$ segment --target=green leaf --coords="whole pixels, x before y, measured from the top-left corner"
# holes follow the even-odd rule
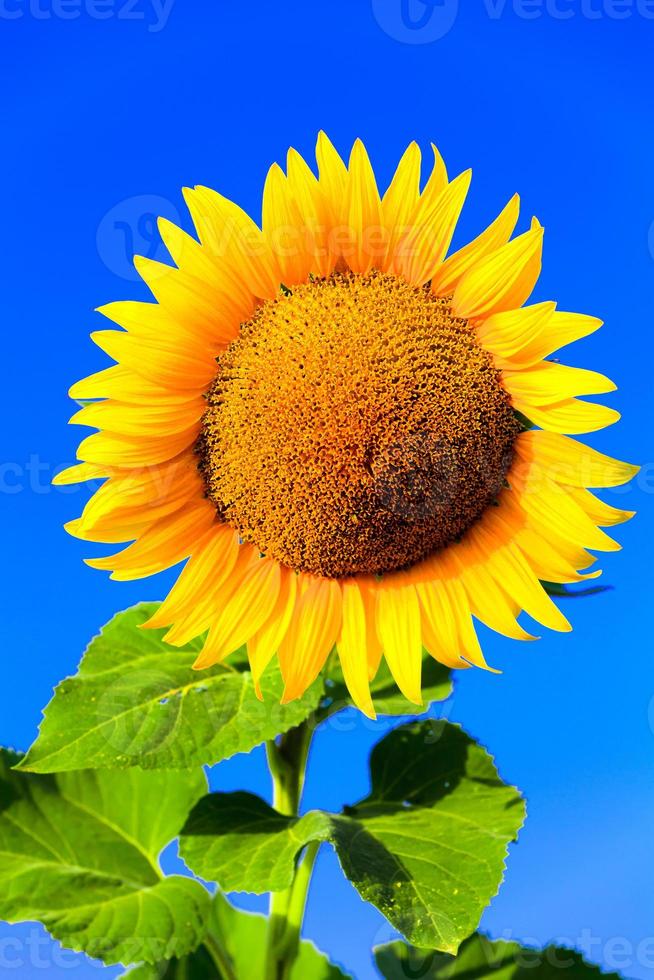
[[[273,663],[262,679],[263,702],[258,700],[243,656],[234,663],[196,672],[191,668],[201,646],[198,640],[178,650],[162,642],[162,630],[140,629],[157,608],[156,604],[142,604],[115,616],[91,643],[83,657],[77,674],[59,684],[45,712],[39,736],[20,765],[22,769],[40,773],[85,769],[141,767],[146,768],[183,768],[216,763],[238,752],[244,752],[304,721],[317,705],[323,692],[320,681],[302,698],[282,707],[279,703],[284,686],[277,665]]]
[[[520,423],[524,431],[531,429],[535,427],[533,422],[526,416],[521,412],[514,409],[513,413],[516,418]]]
[[[321,811],[314,811],[299,819],[292,819],[277,812],[259,797],[247,792],[239,791],[231,793],[213,793],[204,797],[191,813],[180,838],[180,854],[192,871],[206,880],[218,881],[223,891],[246,891],[262,894],[269,891],[282,891],[292,884],[295,859],[300,849],[312,840],[331,840],[333,824],[343,818]]]
[[[408,702],[398,689],[385,660],[381,661],[378,671],[370,686],[373,703],[378,715],[404,716],[408,714],[417,715],[425,713],[432,702],[445,700],[452,694],[452,679],[450,669],[439,663],[431,656],[426,654],[423,659],[422,670],[422,690],[424,707],[418,707]],[[340,667],[336,661],[329,671],[329,678],[327,682],[327,694],[334,703],[343,707],[351,706],[352,702],[344,682]]]
[[[547,581],[542,581],[541,583],[545,591],[551,596],[567,598],[580,598],[598,594],[611,590],[613,586],[607,585],[600,585],[573,589],[566,585]]]
[[[619,980],[619,974],[603,973],[598,967],[587,964],[579,953],[564,948],[552,946],[539,950],[523,947],[514,942],[492,941],[480,934],[475,934],[465,941],[455,958],[432,950],[411,948],[399,941],[378,948],[374,951],[376,964],[385,980],[406,980],[411,977],[419,977],[423,980],[477,980],[560,980],[563,971],[577,980],[601,980]]]
[[[385,660],[381,663],[377,674],[371,685],[371,692],[375,709],[379,715],[393,715],[420,714],[427,711],[431,703],[445,700],[452,694],[452,673],[450,669],[441,664],[428,654],[423,660],[422,669],[422,694],[425,705],[422,709],[408,702],[399,691]]]
[[[265,975],[265,957],[267,922],[265,917],[236,909],[219,893],[214,899],[210,934],[227,955],[233,970],[239,980],[251,980]],[[224,980],[224,975],[219,969],[207,948],[203,946],[194,953],[180,960],[174,960],[154,966],[140,966],[125,975],[130,980]],[[290,975],[290,980],[349,980],[349,976],[334,965],[308,941],[302,941],[297,959]]]
[[[490,756],[457,726],[436,721],[409,724],[397,728],[374,747],[371,757],[372,792],[365,800],[339,815],[315,810],[299,818],[282,816],[257,797],[247,793],[209,794],[192,811],[180,837],[180,853],[191,869],[201,877],[219,881],[225,891],[277,892],[290,886],[298,853],[311,841],[329,841],[334,845],[345,873],[364,899],[373,903],[410,942],[454,953],[463,939],[476,929],[483,911],[501,883],[508,843],[515,838],[524,818],[524,807],[518,792],[500,781]]]
[[[12,771],[20,756],[0,749],[0,918],[10,922],[39,920],[66,947],[102,959],[105,963],[155,961],[174,955],[184,955],[196,947],[205,934],[211,897],[203,886],[188,877],[162,877],[157,860],[160,852],[177,834],[191,807],[206,791],[206,779],[201,771],[176,774],[131,770],[127,773],[86,771],[43,776]]]

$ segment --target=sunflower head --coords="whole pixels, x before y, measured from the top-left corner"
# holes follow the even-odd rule
[[[470,324],[453,314],[448,303],[423,286],[412,286],[398,276],[373,272],[364,276],[343,273],[297,285],[293,291],[262,304],[218,361],[218,372],[209,393],[197,450],[209,497],[225,520],[263,553],[296,570],[334,578],[360,574],[382,575],[411,565],[459,538],[497,496],[513,457],[512,446],[520,427],[490,354],[478,344]]]
[[[117,363],[73,387],[71,396],[91,400],[72,420],[101,430],[81,442],[78,465],[60,475],[59,482],[103,478],[104,482],[69,529],[83,539],[131,543],[116,555],[88,561],[122,580],[149,575],[185,560],[179,579],[149,625],[169,627],[166,639],[177,646],[205,633],[197,667],[209,666],[246,644],[255,682],[277,654],[288,700],[303,694],[335,647],[352,697],[364,712],[374,714],[369,685],[383,655],[406,698],[419,704],[423,652],[452,667],[486,666],[474,629],[474,617],[507,637],[530,638],[516,620],[522,610],[553,630],[570,628],[540,582],[572,583],[596,576],[590,551],[619,547],[601,528],[632,516],[600,501],[587,488],[623,484],[637,471],[568,438],[606,426],[619,417],[612,409],[579,398],[614,388],[604,376],[547,359],[548,355],[600,326],[593,317],[558,311],[552,302],[526,305],[540,272],[543,229],[537,221],[517,237],[518,198],[512,198],[496,220],[471,243],[447,255],[469,184],[469,171],[451,180],[436,149],[431,174],[422,186],[420,150],[411,143],[384,195],[380,195],[365,149],[357,140],[346,165],[323,133],[317,144],[318,177],[295,151],[289,151],[286,173],[274,165],[265,184],[261,230],[234,203],[201,186],[185,193],[199,239],[162,220],[159,227],[175,266],[138,258],[135,264],[154,295],[155,303],[114,303],[100,311],[124,329],[100,331],[93,338]]]

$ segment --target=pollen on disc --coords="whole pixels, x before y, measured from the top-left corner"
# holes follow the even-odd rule
[[[448,300],[435,297],[427,287],[415,288],[399,277],[374,273],[364,276],[341,274],[310,281],[262,305],[218,360],[216,377],[210,389],[197,450],[206,490],[221,516],[265,554],[295,569],[330,577],[382,573],[406,567],[459,538],[496,498],[512,460],[514,440],[520,428],[489,354],[477,343],[473,326],[453,315]]]

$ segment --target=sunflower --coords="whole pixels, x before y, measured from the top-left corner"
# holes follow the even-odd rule
[[[469,185],[470,170],[451,180],[435,146],[432,172],[421,190],[421,153],[415,142],[408,147],[385,194],[380,195],[365,147],[355,142],[347,166],[322,132],[317,141],[318,178],[297,152],[289,150],[286,173],[274,164],[264,184],[262,229],[235,204],[202,185],[184,192],[199,240],[162,219],[158,227],[175,266],[136,256],[135,264],[156,302],[116,302],[99,311],[122,328],[97,331],[92,340],[117,363],[73,386],[71,397],[88,402],[70,421],[100,430],[81,441],[77,464],[59,476],[57,483],[104,480],[68,531],[85,540],[132,543],[116,554],[87,562],[122,581],[152,575],[186,560],[177,582],[148,625],[168,628],[165,641],[177,646],[204,635],[198,669],[221,661],[246,643],[255,684],[276,654],[285,684],[284,701],[301,696],[335,648],[353,701],[367,714],[374,715],[369,686],[383,656],[406,699],[420,704],[423,649],[447,667],[487,666],[475,632],[474,619],[515,640],[532,638],[517,621],[522,610],[545,627],[565,632],[570,626],[541,583],[575,583],[598,575],[588,549],[611,551],[620,547],[601,529],[632,516],[601,501],[586,488],[622,485],[637,471],[568,437],[613,424],[617,411],[578,398],[615,389],[605,376],[547,359],[551,353],[601,326],[595,317],[558,311],[553,301],[525,305],[540,274],[543,230],[538,221],[514,238],[520,203],[516,195],[478,238],[447,256]]]

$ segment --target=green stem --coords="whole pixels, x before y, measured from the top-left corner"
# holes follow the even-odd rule
[[[318,847],[311,845],[297,866],[292,885],[284,891],[271,893],[266,956],[265,980],[288,980],[298,952],[300,933],[312,870]],[[303,789],[306,765],[311,738],[314,728],[313,718],[311,718],[298,727],[266,745],[268,761],[273,781],[273,806],[279,812],[288,816],[297,816]]]
[[[222,980],[238,980],[232,964],[231,959],[221,940],[214,933],[208,933],[204,940],[203,944],[211,957],[215,965]]]
[[[320,846],[320,842],[312,842],[306,849],[303,858],[298,866],[292,887],[286,913],[286,921],[285,950],[287,960],[292,966],[298,954],[302,927],[310,883],[318,851]]]

